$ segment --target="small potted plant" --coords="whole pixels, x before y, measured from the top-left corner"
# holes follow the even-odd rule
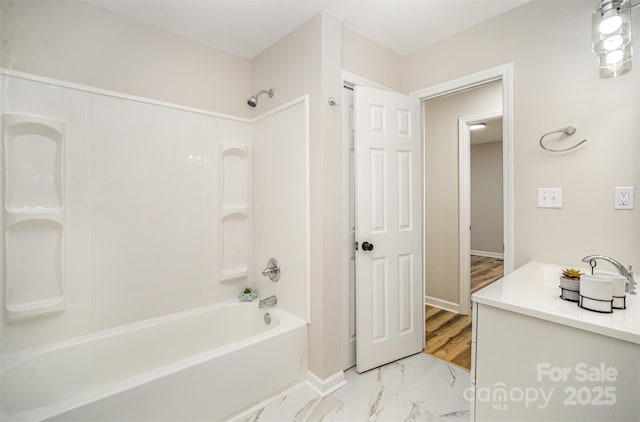
[[[249,287],[245,287],[243,291],[241,293],[239,297],[240,301],[245,302],[250,302],[254,300],[258,295],[255,289]]]
[[[572,268],[567,268],[563,270],[563,271],[559,279],[562,292],[561,298],[566,299],[564,300],[578,301],[579,297],[580,285],[580,278],[583,273],[576,269]]]
[[[560,281],[564,288],[568,288],[569,289],[579,291],[579,284],[580,278],[583,273],[576,269],[571,268],[564,269],[560,278]]]

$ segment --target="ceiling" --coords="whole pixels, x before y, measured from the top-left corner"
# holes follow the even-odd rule
[[[427,45],[482,22],[524,3],[529,0],[456,0],[438,1],[426,0],[364,1],[354,0],[332,1],[303,0],[291,1],[257,0],[249,1],[185,0],[89,0],[92,5],[128,17],[139,22],[245,58],[251,59],[315,15],[322,10],[332,14],[342,20],[345,26],[402,55],[412,52]]]
[[[472,145],[502,141],[502,125],[503,121],[501,117],[488,120],[483,120],[482,123],[486,123],[487,126],[483,129],[476,130],[470,131],[470,142]]]

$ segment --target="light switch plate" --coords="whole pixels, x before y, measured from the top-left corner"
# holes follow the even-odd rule
[[[614,192],[614,209],[619,209],[634,210],[634,187],[615,187]]]
[[[538,208],[562,208],[562,188],[538,188]]]

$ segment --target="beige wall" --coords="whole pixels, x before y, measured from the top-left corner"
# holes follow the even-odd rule
[[[640,265],[640,202],[636,200],[636,209],[632,211],[613,211],[613,186],[640,186],[640,55],[635,55],[632,73],[613,80],[599,79],[594,55],[590,51],[590,24],[594,1],[533,1],[477,26],[420,50],[403,58],[403,90],[409,92],[508,62],[514,62],[514,171],[515,267],[534,260],[575,265],[588,253],[608,254],[627,264]],[[580,149],[567,154],[555,154],[543,151],[537,144],[542,133],[573,124],[578,129],[572,140],[589,139]],[[563,187],[563,209],[537,209],[537,187]],[[633,33],[640,34],[640,13],[633,13]]]
[[[453,95],[425,102],[425,169],[426,173],[425,194],[425,229],[426,263],[425,267],[426,285],[426,296],[454,303],[459,303],[459,230],[457,217],[459,212],[458,189],[458,118],[486,112],[498,111],[502,110],[502,91],[500,82],[495,82],[478,88]]]
[[[502,142],[494,142],[471,145],[470,150],[470,156],[471,170],[470,174],[471,184],[471,250],[476,251],[503,254],[503,177]]]
[[[401,90],[401,56],[393,51],[343,26],[342,31],[342,69],[386,87],[399,91]]]
[[[158,100],[244,117],[248,117],[251,112],[245,101],[249,95],[251,68],[250,61],[173,35],[163,31],[141,25],[120,16],[80,2],[44,2],[28,1],[18,2],[2,1],[0,5],[0,28],[2,40],[0,51],[0,65],[5,68]]]
[[[341,25],[338,19],[326,13],[321,13],[257,56],[252,63],[252,89],[274,88],[276,94],[270,99],[262,99],[255,111],[261,113],[304,94],[309,94],[310,114],[310,152],[311,258],[311,324],[309,328],[309,369],[321,378],[325,378],[341,370],[341,323],[340,306],[341,278],[340,267],[341,245],[341,113],[339,108],[328,106],[327,97],[341,98]]]

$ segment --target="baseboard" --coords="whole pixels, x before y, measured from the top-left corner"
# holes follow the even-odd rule
[[[459,309],[459,304],[451,302],[428,296],[425,296],[425,305],[433,306],[448,311],[452,312],[459,313],[460,307]]]
[[[240,422],[248,420],[259,410],[276,401],[280,401],[291,393],[304,386],[309,384],[306,380],[299,383],[282,391],[271,397],[262,401],[259,403],[245,410],[244,410],[228,419],[228,422]]]
[[[504,259],[504,254],[502,253],[491,252],[485,251],[471,250],[469,254],[479,256],[485,257],[501,259]]]
[[[340,371],[334,374],[327,378],[322,379],[310,371],[307,371],[307,382],[320,396],[324,397],[334,392],[346,384],[345,376],[343,371]]]

